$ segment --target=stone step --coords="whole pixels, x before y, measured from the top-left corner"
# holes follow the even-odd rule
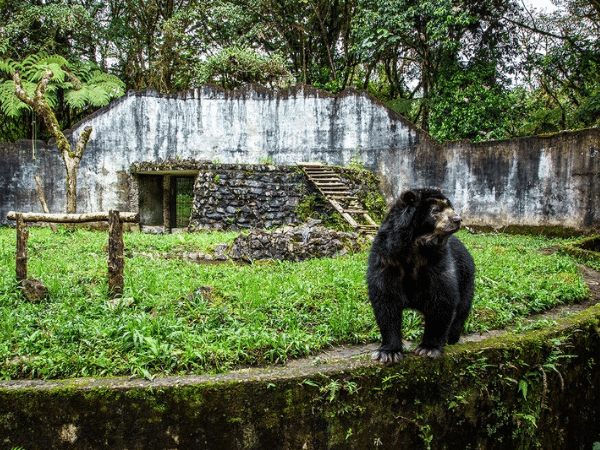
[[[333,177],[338,175],[334,172],[330,171],[322,171],[304,170],[305,173],[310,177],[324,177],[326,176]]]
[[[322,182],[341,182],[339,177],[333,177],[329,175],[311,175],[309,178],[312,180],[314,180]]]
[[[327,190],[338,190],[342,189],[345,190],[349,190],[347,186],[343,184],[338,184],[328,183],[330,184],[322,183],[315,183],[319,188]]]
[[[351,194],[347,185],[343,183],[335,172],[317,163],[297,163],[325,198],[344,219],[355,229],[360,232],[367,234],[374,234],[379,227],[370,216],[368,211],[360,203],[357,197]],[[362,215],[363,220],[367,220],[368,224],[359,224],[353,215]],[[340,202],[346,203],[345,206]]]
[[[337,200],[357,200],[357,197],[349,195],[341,195],[332,194],[327,197]]]
[[[321,191],[323,195],[327,197],[331,197],[335,199],[346,199],[350,198],[350,194],[351,195],[349,191]]]
[[[369,211],[361,209],[345,209],[346,212],[352,214],[368,214],[369,212]]]
[[[321,186],[342,186],[347,187],[346,184],[343,183],[339,181],[328,181],[316,179],[317,180],[313,179],[312,181]]]

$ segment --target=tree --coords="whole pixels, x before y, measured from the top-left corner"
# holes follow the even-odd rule
[[[464,66],[447,66],[438,80],[435,97],[431,99],[430,132],[440,141],[463,139],[478,141],[485,139],[498,139],[504,137],[506,122],[505,111],[510,110],[511,92],[498,82],[499,75],[496,71],[494,61],[476,60]]]
[[[549,15],[535,11],[523,16],[518,24],[522,30],[522,47],[527,49],[527,61],[529,69],[525,81],[533,98],[529,103],[536,106],[531,113],[533,120],[529,120],[529,128],[537,132],[553,131],[586,127],[600,123],[600,42],[598,38],[600,34],[600,4],[595,0],[568,0],[560,2],[561,8]]]
[[[268,51],[275,50],[287,56],[291,63],[293,75],[300,81],[332,91],[338,91],[346,87],[349,81],[355,61],[351,56],[351,49],[353,45],[353,35],[351,31],[351,25],[358,12],[358,0],[292,0],[288,1],[272,0],[246,0],[246,3],[255,3],[256,15],[261,18],[261,34],[257,36],[261,47]],[[277,47],[273,48],[275,42]]]
[[[233,89],[247,83],[252,83],[270,87],[289,84],[294,80],[287,69],[285,61],[279,55],[267,56],[261,55],[256,52],[246,48],[231,47],[222,50],[215,57],[211,57],[198,66],[197,84],[217,83],[227,89]]]
[[[41,117],[51,136],[55,138],[57,147],[61,154],[66,170],[66,213],[76,213],[77,185],[77,171],[92,131],[92,127],[86,127],[79,137],[73,149],[63,132],[56,116],[55,110],[59,97],[72,108],[83,108],[87,103],[97,107],[107,104],[110,100],[123,94],[123,83],[115,77],[101,72],[91,63],[70,63],[61,56],[34,55],[28,58],[21,64],[12,60],[0,62],[0,70],[11,74],[13,79],[0,83],[0,102],[3,113],[10,117],[19,115],[23,109],[28,108]]]
[[[438,96],[442,89],[463,89],[463,83],[457,81],[469,67],[482,68],[485,61],[489,61],[485,70],[476,71],[484,78],[476,80],[471,76],[470,82],[483,83],[493,88],[504,81],[498,74],[510,71],[510,58],[517,48],[514,41],[510,23],[504,19],[513,14],[516,7],[514,0],[496,0],[489,2],[474,0],[463,2],[452,0],[360,0],[359,4],[363,10],[354,26],[357,44],[355,50],[357,57],[367,68],[364,88],[369,88],[372,76],[383,76],[384,100],[401,99],[411,100],[415,107],[409,111],[408,118],[426,130],[430,129],[431,115],[436,114],[438,119],[444,116],[450,121],[446,110],[449,104],[445,100],[438,104]],[[490,73],[495,75],[490,80]],[[437,128],[444,128],[438,123]]]
[[[9,57],[15,60],[24,60],[28,55],[43,52],[65,55],[69,57],[76,55],[80,57],[84,56],[91,61],[95,61],[96,47],[95,42],[97,34],[96,20],[92,15],[98,8],[93,6],[96,2],[92,0],[81,0],[77,2],[32,0],[28,1],[12,1],[0,0],[0,57],[5,58]]]

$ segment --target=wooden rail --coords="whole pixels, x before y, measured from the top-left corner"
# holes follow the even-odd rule
[[[17,215],[20,214],[24,222],[37,222],[60,223],[82,223],[104,221],[108,221],[109,219],[110,212],[101,212],[81,214],[58,214],[36,213],[18,213],[10,210],[7,215],[8,220],[17,220]],[[139,214],[130,212],[120,212],[116,211],[119,215],[119,219],[121,223],[139,223]]]
[[[56,214],[34,213],[21,213],[12,211],[7,214],[7,219],[16,220],[17,243],[16,266],[16,279],[22,284],[27,278],[27,244],[29,236],[27,222],[68,223],[80,223],[104,221],[108,222],[109,243],[108,248],[108,273],[109,295],[116,297],[122,296],[124,285],[124,279],[123,275],[124,263],[123,223],[139,222],[139,214],[127,212],[113,211],[83,214]]]

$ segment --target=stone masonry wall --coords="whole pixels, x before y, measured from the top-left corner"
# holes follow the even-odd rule
[[[190,230],[215,229],[269,228],[284,225],[292,225],[300,223],[296,213],[296,209],[304,196],[309,192],[306,176],[296,167],[291,166],[226,164],[211,164],[202,168],[195,182],[195,196],[190,223]]]

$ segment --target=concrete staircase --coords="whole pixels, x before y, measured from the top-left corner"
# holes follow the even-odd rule
[[[327,166],[318,163],[298,162],[297,164],[303,171],[323,196],[344,219],[357,231],[364,234],[375,234],[380,226],[370,216],[368,211],[359,201],[357,197],[352,195],[347,185],[342,182],[337,173]]]

